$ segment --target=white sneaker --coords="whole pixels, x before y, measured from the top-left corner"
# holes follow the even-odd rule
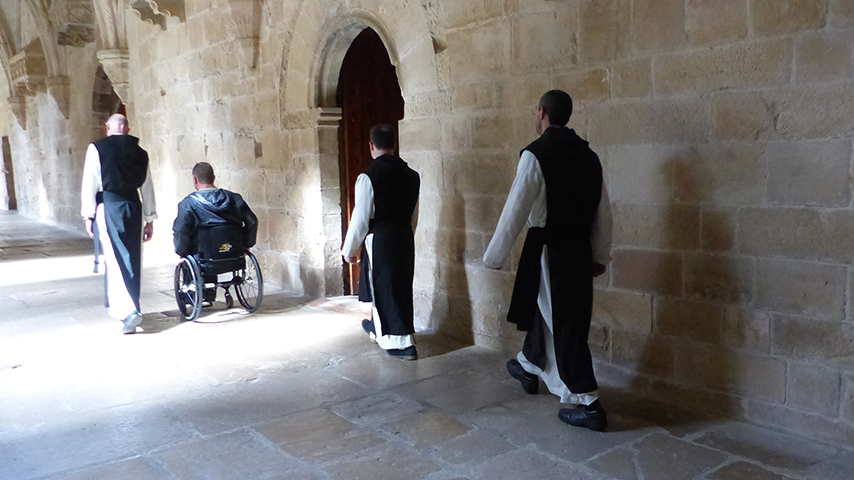
[[[136,327],[142,323],[143,317],[139,312],[135,311],[127,316],[124,321],[124,325],[122,331],[123,335],[124,334],[136,333]]]

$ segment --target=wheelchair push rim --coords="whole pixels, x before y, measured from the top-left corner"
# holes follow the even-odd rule
[[[182,316],[189,321],[193,321],[197,319],[202,309],[203,293],[203,288],[200,269],[197,262],[191,257],[184,257],[176,267],[174,281],[175,295],[179,310]]]
[[[260,268],[256,258],[252,252],[246,252],[246,265],[239,273],[240,280],[235,286],[235,290],[240,304],[250,313],[255,312],[260,305],[263,297],[263,280]]]

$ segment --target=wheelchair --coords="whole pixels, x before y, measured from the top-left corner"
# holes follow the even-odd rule
[[[198,254],[183,257],[176,267],[174,278],[175,297],[181,314],[187,321],[194,321],[199,317],[204,302],[214,303],[218,287],[225,290],[224,296],[227,308],[233,308],[234,302],[230,289],[233,287],[239,302],[249,313],[256,311],[260,305],[263,298],[263,277],[256,257],[244,247],[244,234],[241,227],[229,225],[200,228],[197,235],[198,243]],[[219,282],[219,276],[231,274],[231,279],[223,282]],[[212,298],[204,293],[213,290]]]

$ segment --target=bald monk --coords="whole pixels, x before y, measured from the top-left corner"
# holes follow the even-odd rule
[[[106,268],[107,295],[110,316],[122,320],[124,334],[135,333],[142,320],[140,299],[142,243],[150,240],[153,235],[153,221],[157,218],[155,199],[147,152],[139,146],[139,139],[128,134],[129,130],[128,120],[124,115],[116,114],[110,117],[106,124],[108,136],[89,145],[86,155],[81,191],[81,211],[87,233],[93,237],[93,219],[97,218],[100,240],[104,253]]]

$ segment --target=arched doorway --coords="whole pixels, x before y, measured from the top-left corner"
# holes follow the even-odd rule
[[[339,166],[341,189],[342,236],[346,234],[350,216],[355,205],[354,186],[356,179],[368,166],[372,160],[369,151],[369,132],[371,127],[379,123],[391,124],[396,130],[404,115],[404,104],[395,67],[391,62],[385,46],[377,32],[370,28],[366,28],[356,36],[344,57],[339,75],[336,102],[341,111],[341,119],[338,131],[339,141]],[[359,266],[344,263],[343,269],[345,295],[358,293]]]

